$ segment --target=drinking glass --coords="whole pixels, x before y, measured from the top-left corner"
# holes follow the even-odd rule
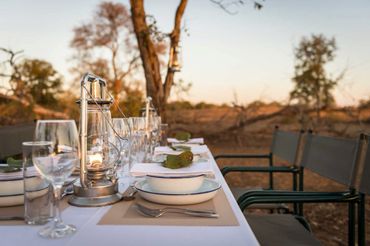
[[[150,118],[149,131],[150,129],[150,143],[149,156],[150,162],[154,154],[154,151],[155,147],[159,146],[160,140],[160,133],[161,117],[159,116],[154,116]]]
[[[130,168],[128,164],[129,164],[130,149],[131,135],[130,127],[126,118],[114,118],[112,119],[113,125],[113,127],[117,135],[115,137],[115,142],[118,147],[119,145],[120,155],[120,163],[117,170],[119,178],[121,174],[123,174],[127,177],[127,172]],[[126,171],[123,169],[127,169]]]
[[[36,224],[40,225],[42,224],[46,224],[52,216],[52,187],[49,182],[38,173],[34,166],[32,159],[32,153],[33,149],[38,148],[45,148],[44,143],[34,142],[22,142],[23,164],[24,190],[24,216],[26,224]],[[45,144],[49,145],[48,143]]]
[[[61,189],[64,183],[79,163],[79,141],[77,128],[74,120],[39,120],[36,125],[34,141],[42,142],[45,143],[43,148],[33,148],[32,153],[33,162],[38,172],[52,184],[54,193],[54,216],[52,225],[46,227],[39,231],[39,235],[46,238],[61,238],[74,233],[76,231],[76,227],[72,225],[68,225],[64,224],[61,218],[61,214],[59,208],[59,201],[61,197]]]
[[[131,159],[130,161],[132,164],[137,163],[143,162],[145,159],[147,151],[148,139],[145,127],[145,117],[133,117],[129,118],[129,125],[132,132],[132,142],[131,155]]]

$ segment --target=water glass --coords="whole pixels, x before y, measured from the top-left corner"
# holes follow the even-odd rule
[[[79,164],[79,141],[77,128],[74,120],[38,120],[36,127],[34,140],[44,143],[40,148],[32,148],[32,160],[38,172],[53,185],[54,199],[53,223],[39,231],[39,235],[46,238],[61,238],[76,232],[76,226],[65,224],[61,218],[61,214],[59,208],[59,201],[61,198],[61,192],[63,184],[71,175],[73,171]]]
[[[118,166],[117,171],[118,177],[124,176],[128,176],[129,162],[130,153],[131,145],[131,132],[130,127],[128,123],[128,120],[124,118],[113,118],[112,120],[115,133],[115,144],[119,147],[120,157],[120,162]]]
[[[33,164],[32,157],[32,150],[38,148],[43,148],[44,144],[40,142],[22,142],[23,162],[24,190],[24,216],[26,224],[38,225],[42,224],[46,224],[52,216],[52,210],[53,198],[52,187],[49,182],[38,173]]]

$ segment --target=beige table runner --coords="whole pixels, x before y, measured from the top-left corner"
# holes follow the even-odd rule
[[[0,217],[3,216],[24,216],[24,206],[22,205],[18,206],[4,207],[0,207]],[[25,222],[21,220],[3,220],[5,221],[0,221],[0,226],[6,225],[4,226],[15,225],[25,225]],[[68,201],[68,197],[65,197],[60,203],[60,210],[62,211],[68,207],[69,206]]]
[[[203,203],[183,206],[176,206],[192,209],[211,209],[216,211],[221,216],[218,218],[210,218],[194,217],[185,215],[170,213],[163,215],[162,217],[156,218],[145,217],[137,212],[135,207],[135,203],[138,202],[144,205],[155,208],[162,208],[167,206],[165,205],[155,204],[142,199],[138,194],[133,202],[124,201],[113,205],[97,224],[100,225],[145,225],[168,226],[240,226],[234,214],[225,194],[221,188],[213,199]]]

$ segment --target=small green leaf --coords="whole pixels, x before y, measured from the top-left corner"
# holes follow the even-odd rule
[[[178,155],[167,155],[166,160],[163,164],[164,167],[172,169],[176,169],[189,166],[192,163],[193,159],[193,153],[190,151],[185,151]]]
[[[191,138],[191,134],[187,132],[178,132],[175,134],[175,138],[180,141],[187,141]]]

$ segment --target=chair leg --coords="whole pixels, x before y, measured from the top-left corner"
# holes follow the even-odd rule
[[[355,245],[356,236],[355,231],[355,226],[356,210],[355,203],[353,202],[349,202],[348,205],[348,213],[349,217],[348,224],[348,245]]]
[[[269,189],[272,190],[274,189],[273,172],[270,171],[269,174]],[[269,166],[272,167],[273,165],[273,157],[272,153],[270,153],[269,160]]]
[[[304,171],[302,167],[300,167],[299,172],[299,177],[298,175],[299,180],[298,184],[299,188],[299,191],[303,191],[304,174]],[[303,203],[300,203],[298,206],[298,215],[303,216]]]
[[[359,197],[357,214],[358,224],[358,245],[360,246],[364,246],[366,242],[366,236],[365,217],[365,195],[361,193],[360,193]]]
[[[293,175],[293,191],[297,191],[297,173],[295,172],[291,175]],[[294,203],[294,209],[293,207],[294,214],[298,214],[298,212],[299,208],[298,203]]]

